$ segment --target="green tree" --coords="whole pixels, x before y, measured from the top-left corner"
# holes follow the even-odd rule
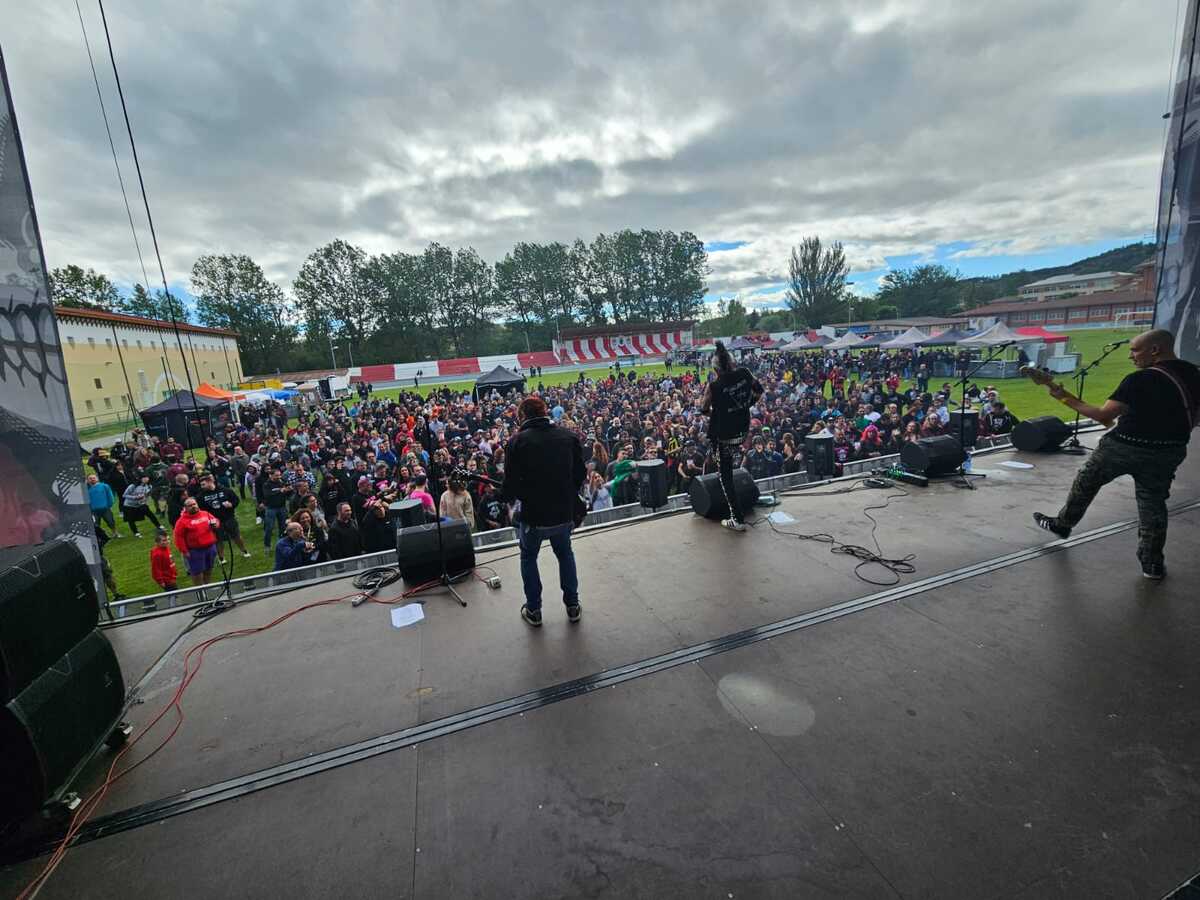
[[[122,298],[120,311],[130,315],[163,321],[170,321],[173,313],[176,320],[182,323],[190,322],[191,318],[186,307],[179,299],[157,288],[152,294],[141,283],[135,283],[133,290],[128,296]]]
[[[927,264],[910,268],[889,271],[884,277],[876,298],[878,305],[894,306],[902,316],[941,316],[957,311],[960,307],[959,273],[937,264]]]
[[[379,299],[371,295],[371,284],[366,276],[367,257],[363,250],[340,238],[310,253],[292,285],[303,311],[306,338],[313,344],[325,344],[330,336],[349,340],[356,346],[364,345],[377,328]]]
[[[395,361],[405,362],[440,356],[440,342],[437,330],[436,313],[426,282],[426,272],[423,255],[397,252],[371,257],[365,265],[363,275],[368,293],[376,307],[379,326],[370,342],[368,353],[371,360],[380,362]]]
[[[265,373],[292,367],[295,362],[297,327],[292,320],[287,298],[279,287],[267,279],[260,266],[246,255],[202,255],[193,265],[191,275],[192,290],[197,298],[197,313],[202,325],[236,331],[244,372]]]
[[[495,266],[496,294],[500,311],[520,323],[532,346],[532,336],[537,335],[539,347],[547,344],[557,329],[573,325],[578,302],[575,284],[575,270],[569,249],[562,243],[536,244],[521,242]]]
[[[462,336],[458,348],[462,355],[480,354],[484,336],[497,310],[497,299],[493,268],[472,248],[455,251],[453,263],[453,292]]]
[[[51,296],[54,303],[63,307],[94,309],[106,311],[117,311],[121,304],[121,294],[108,277],[90,268],[86,270],[77,265],[72,264],[64,267],[54,269],[49,274]]]
[[[798,247],[792,247],[789,262],[789,285],[785,300],[795,319],[795,329],[804,326],[815,328],[840,319],[845,316],[846,277],[849,271],[842,244],[836,241],[825,249],[818,235],[804,238]]]

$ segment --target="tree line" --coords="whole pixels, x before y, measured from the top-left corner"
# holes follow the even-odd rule
[[[570,244],[521,242],[494,264],[482,258],[474,248],[451,248],[435,242],[419,253],[397,252],[372,255],[340,238],[312,251],[301,266],[288,293],[270,280],[254,260],[243,254],[209,254],[198,258],[189,273],[194,310],[169,294],[137,284],[125,295],[103,274],[71,264],[50,272],[53,301],[64,306],[88,307],[160,319],[171,318],[238,332],[244,371],[258,373],[325,367],[336,358],[338,366],[393,362],[544,350],[561,329],[617,323],[693,319],[700,315],[709,267],[703,243],[691,232],[625,230]]]

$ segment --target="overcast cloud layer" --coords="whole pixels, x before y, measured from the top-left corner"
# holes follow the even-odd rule
[[[572,240],[626,227],[692,230],[704,240],[747,243],[712,255],[711,292],[750,292],[780,282],[789,247],[807,233],[845,242],[856,270],[878,269],[887,256],[927,252],[950,241],[972,242],[969,252],[1014,254],[1153,230],[1176,0],[975,3],[879,2],[522,4],[350,2],[195,3],[129,0],[106,9],[170,280],[181,282],[202,252],[247,252],[286,288],[308,251],[338,236],[374,251],[419,249],[430,241],[472,246],[494,261],[518,241]],[[124,282],[141,281],[73,2],[4,0],[4,49],[50,267],[74,262],[95,267]],[[128,186],[134,176],[95,3],[81,2]]]

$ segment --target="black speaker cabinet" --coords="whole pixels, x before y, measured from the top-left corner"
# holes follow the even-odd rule
[[[721,520],[729,515],[729,508],[719,478],[719,473],[712,473],[693,478],[689,488],[689,493],[692,509],[696,514],[712,520]],[[759,498],[759,488],[745,468],[735,468],[733,472],[734,489],[740,509],[744,515],[752,508]]]
[[[958,439],[961,431],[962,439],[962,446],[966,448],[973,448],[977,446],[978,436],[979,415],[978,411],[951,411],[949,415],[949,422],[946,429],[947,434]]]
[[[423,502],[418,499],[406,499],[393,502],[389,505],[387,513],[388,518],[397,529],[407,528],[425,524],[427,520]]]
[[[635,464],[638,483],[639,501],[642,506],[651,509],[657,509],[666,506],[668,497],[667,470],[665,461],[661,459],[640,460]]]
[[[436,579],[442,572],[437,523],[431,523],[397,530],[397,551],[398,563],[403,579],[411,584],[419,584]],[[452,575],[473,569],[475,565],[475,555],[472,535],[467,523],[461,520],[441,524],[442,544],[446,562],[446,571]]]
[[[1044,452],[1056,450],[1073,434],[1073,427],[1055,416],[1039,416],[1019,422],[1013,427],[1010,438],[1013,446],[1022,451]]]
[[[55,661],[0,711],[0,810],[0,821],[14,821],[35,811],[62,786],[78,764],[111,732],[123,709],[125,688],[118,661],[106,637],[98,630],[93,630]]]
[[[50,544],[8,569],[0,584],[0,704],[6,703],[23,690],[41,673],[96,627],[99,613],[99,600],[86,562],[74,542],[59,541]]]
[[[805,435],[804,440],[806,468],[809,480],[815,480],[832,477],[835,473],[835,465],[833,447],[835,438],[833,434],[825,433]]]
[[[948,434],[918,439],[917,443],[907,443],[902,446],[900,454],[901,463],[908,471],[932,477],[948,474],[955,471],[966,459],[966,455],[957,438]]]

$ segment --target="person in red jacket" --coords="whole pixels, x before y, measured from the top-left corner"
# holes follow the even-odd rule
[[[194,584],[199,586],[211,581],[213,567],[216,559],[219,522],[212,514],[199,508],[196,498],[188,497],[185,501],[181,514],[175,525],[174,538],[175,544],[187,562],[188,570]]]
[[[150,552],[151,572],[153,580],[165,591],[172,591],[177,589],[177,570],[172,556],[168,539],[168,533],[163,529],[159,529],[156,534],[155,543]]]

